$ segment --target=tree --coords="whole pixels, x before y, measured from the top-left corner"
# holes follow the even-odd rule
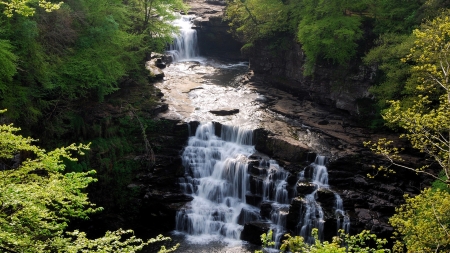
[[[430,189],[425,189],[417,196],[412,198],[406,197],[406,203],[396,209],[396,214],[390,218],[389,222],[396,230],[398,236],[402,238],[405,245],[407,246],[408,252],[449,252],[450,248],[450,193],[439,190],[435,191]]]
[[[301,11],[301,20],[298,26],[297,36],[299,41],[302,45],[302,49],[305,51],[306,59],[304,74],[311,75],[314,71],[314,65],[318,59],[325,59],[337,64],[343,64],[347,62],[356,54],[357,40],[362,39],[361,20],[361,16],[357,13],[367,8],[363,1],[328,1],[302,0],[300,9]]]
[[[392,141],[383,138],[376,143],[365,142],[375,153],[382,155],[389,162],[388,166],[378,168],[379,171],[394,171],[395,166],[401,167],[428,175],[450,187],[450,63],[450,26],[449,9],[431,21],[427,21],[418,29],[414,30],[413,35],[415,39],[408,55],[401,60],[410,64],[410,77],[406,80],[405,88],[412,96],[413,102],[402,100],[390,101],[390,106],[382,117],[392,126],[400,127],[405,132],[400,136],[408,139],[414,148],[418,149],[434,162],[438,164],[442,170],[441,176],[426,170],[430,165],[414,168],[402,165],[401,150],[394,146]],[[390,219],[390,223],[397,229],[398,236],[402,239],[409,252],[447,252],[450,248],[450,195],[447,191],[426,189],[419,195],[413,198],[407,198],[405,204],[396,209],[397,213]]]
[[[389,109],[384,113],[383,118],[390,124],[403,128],[405,133],[400,136],[409,139],[413,147],[424,153],[440,165],[445,175],[444,180],[432,173],[426,171],[428,165],[418,168],[410,168],[401,164],[402,159],[399,154],[401,150],[392,146],[393,142],[385,139],[380,140],[376,143],[365,143],[375,152],[389,161],[389,166],[379,168],[380,171],[389,170],[392,165],[399,166],[429,175],[450,185],[450,78],[450,20],[448,16],[449,11],[446,11],[436,18],[423,24],[420,29],[414,30],[415,42],[408,55],[402,61],[411,63],[411,76],[407,81],[406,88],[414,91],[414,102],[405,106],[401,100],[392,101]]]
[[[3,12],[6,16],[11,17],[16,13],[25,16],[30,16],[34,15],[36,9],[30,5],[36,4],[37,3],[40,7],[45,9],[45,11],[50,12],[59,9],[63,3],[64,2],[54,3],[44,0],[8,0],[6,1],[0,1],[0,4],[4,5],[6,7],[4,11]]]
[[[89,201],[85,190],[88,184],[96,181],[92,176],[96,171],[64,173],[65,167],[62,158],[76,161],[72,154],[81,154],[90,146],[81,144],[56,149],[48,152],[32,144],[34,140],[16,134],[20,129],[10,125],[0,125],[0,239],[0,251],[5,252],[121,252],[136,252],[150,243],[171,239],[162,236],[146,241],[136,238],[131,230],[120,230],[113,232],[107,232],[104,237],[97,239],[88,239],[85,233],[78,231],[70,232],[66,231],[71,218],[77,218],[88,219],[88,215],[103,210]],[[167,249],[162,247],[160,252],[170,252],[175,250],[177,246]],[[29,158],[21,161],[25,157]]]
[[[244,49],[251,46],[255,42],[262,39],[271,38],[275,35],[285,32],[290,33],[294,31],[298,20],[293,17],[289,22],[289,18],[292,12],[292,8],[295,8],[296,4],[291,1],[271,0],[229,0],[226,12],[227,18],[230,22],[229,24],[234,33],[238,38],[246,43]]]

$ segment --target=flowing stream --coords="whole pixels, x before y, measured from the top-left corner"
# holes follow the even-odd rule
[[[350,223],[344,210],[342,200],[338,194],[330,189],[325,157],[319,155],[314,162],[297,175],[298,182],[294,185],[288,183],[289,172],[271,158],[257,152],[253,142],[253,129],[257,128],[261,119],[266,115],[260,102],[265,98],[253,90],[236,84],[248,68],[248,63],[242,62],[232,63],[225,61],[200,57],[198,53],[196,31],[190,27],[193,16],[183,16],[175,23],[180,27],[181,33],[175,36],[174,43],[167,52],[176,61],[165,69],[166,77],[159,85],[169,103],[169,112],[162,117],[203,122],[193,129],[187,145],[181,155],[185,171],[184,177],[179,178],[178,185],[183,192],[192,196],[193,200],[177,212],[174,236],[176,240],[184,240],[182,252],[251,252],[256,248],[241,240],[241,235],[247,223],[256,222],[267,226],[274,231],[274,241],[279,242],[283,234],[290,232],[303,236],[307,242],[312,243],[311,228],[319,228],[319,238],[322,239],[325,219],[323,209],[317,200],[318,192],[325,189],[335,196],[333,208],[337,226],[334,230],[343,229],[348,231]],[[296,231],[288,231],[286,221],[295,198],[301,198],[302,203],[297,220]],[[307,194],[298,194],[296,184],[306,181],[314,185],[314,190]],[[224,116],[211,113],[213,110],[234,109],[237,113]],[[266,211],[261,210],[264,205]]]

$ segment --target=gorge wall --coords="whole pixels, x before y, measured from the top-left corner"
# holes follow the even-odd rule
[[[300,44],[293,38],[285,38],[285,44],[281,47],[274,47],[271,41],[260,41],[245,53],[250,62],[250,68],[258,75],[266,75],[269,79],[270,85],[289,92],[303,99],[307,99],[328,106],[346,111],[352,115],[357,116],[362,113],[361,109],[364,105],[360,101],[371,96],[368,90],[374,80],[376,69],[371,67],[363,66],[361,62],[354,62],[349,64],[350,66],[341,67],[324,62],[316,64],[314,75],[305,77],[303,74],[303,68],[305,61],[305,57]]]

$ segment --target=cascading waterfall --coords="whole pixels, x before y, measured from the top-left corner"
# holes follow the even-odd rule
[[[192,20],[194,16],[190,15],[181,15],[180,18],[174,21],[175,26],[179,27],[179,33],[174,35],[174,41],[167,53],[173,56],[174,61],[180,61],[192,59],[199,56],[199,52],[197,42],[197,31],[191,27],[193,26]]]
[[[256,151],[252,145],[252,131],[234,127],[222,126],[220,137],[215,135],[215,127],[213,122],[199,125],[194,136],[190,137],[188,144],[181,157],[186,170],[186,176],[180,179],[179,183],[182,190],[194,197],[189,207],[178,212],[176,218],[176,230],[194,236],[192,241],[205,242],[224,238],[230,241],[240,239],[240,233],[243,228],[243,224],[257,211],[255,207],[246,204],[245,196],[249,187],[249,179],[247,171],[247,158]],[[244,208],[248,213],[242,212]]]
[[[312,168],[312,177],[311,179],[313,184],[317,185],[316,189],[311,193],[304,196],[304,205],[302,205],[300,212],[303,216],[297,225],[298,234],[304,237],[307,243],[314,243],[314,238],[311,233],[313,228],[317,228],[319,239],[323,241],[324,222],[325,224],[324,216],[324,212],[320,204],[316,201],[318,196],[318,191],[321,189],[325,189],[329,190],[328,179],[328,172],[326,166],[325,167],[326,160],[324,156],[317,156],[314,163],[309,166]],[[342,229],[347,233],[349,232],[350,224],[350,220],[348,216],[344,211],[342,198],[338,194],[334,192],[335,202],[334,208],[337,224],[336,233],[337,235],[338,230]],[[305,181],[305,171],[302,171],[299,175],[299,181]]]
[[[274,160],[264,157],[254,155],[256,151],[252,143],[253,131],[242,128],[222,125],[220,129],[220,134],[216,134],[219,128],[213,123],[205,123],[199,125],[182,153],[182,159],[185,170],[185,176],[179,179],[178,185],[183,192],[192,196],[193,200],[184,208],[176,213],[176,231],[185,234],[190,242],[197,243],[207,243],[213,241],[240,242],[240,236],[245,224],[249,222],[262,222],[268,224],[274,233],[274,242],[279,243],[283,235],[288,232],[286,223],[292,200],[298,195],[294,186],[288,184],[289,172],[285,170]],[[324,218],[324,212],[317,200],[318,190],[325,189],[335,195],[334,212],[337,222],[337,229],[343,229],[348,232],[350,224],[349,219],[344,210],[342,200],[339,195],[329,189],[325,157],[317,156],[315,162],[310,165],[311,170],[310,175],[312,183],[317,186],[313,192],[304,196],[300,212],[301,216],[297,225],[297,233],[305,238],[306,242],[313,243],[314,239],[311,234],[312,228],[319,228],[319,239],[323,240]],[[263,204],[270,207],[270,213],[263,214],[260,208]],[[305,170],[299,174],[299,181],[305,181]],[[249,162],[253,165],[250,173]]]

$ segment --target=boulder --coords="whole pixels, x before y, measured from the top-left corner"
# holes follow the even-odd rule
[[[317,185],[313,183],[304,181],[300,181],[302,182],[298,182],[296,186],[297,189],[297,193],[300,195],[307,195],[312,193],[317,189]]]
[[[271,218],[272,206],[272,202],[270,202],[264,201],[266,202],[262,202],[260,206],[260,214],[262,218],[269,219]]]
[[[240,225],[243,225],[250,222],[254,221],[259,220],[260,217],[257,211],[244,208],[243,207],[238,217],[238,221],[236,222]]]
[[[252,222],[246,223],[240,237],[241,240],[244,240],[256,245],[261,245],[261,234],[266,233],[270,230],[270,228],[271,224],[268,222],[258,221],[254,221]]]
[[[262,200],[262,196],[253,194],[248,194],[244,197],[246,198],[246,203],[254,206],[258,206]]]
[[[212,110],[208,111],[211,113],[218,116],[226,116],[233,115],[239,113],[239,109],[221,108],[223,109]]]
[[[145,67],[149,72],[150,77],[156,79],[161,79],[165,76],[163,71],[156,65],[156,60],[154,59],[151,60],[146,62]]]
[[[336,201],[335,193],[328,189],[324,188],[320,188],[317,192],[317,201],[320,202],[321,205],[324,210],[332,210],[335,205]]]

